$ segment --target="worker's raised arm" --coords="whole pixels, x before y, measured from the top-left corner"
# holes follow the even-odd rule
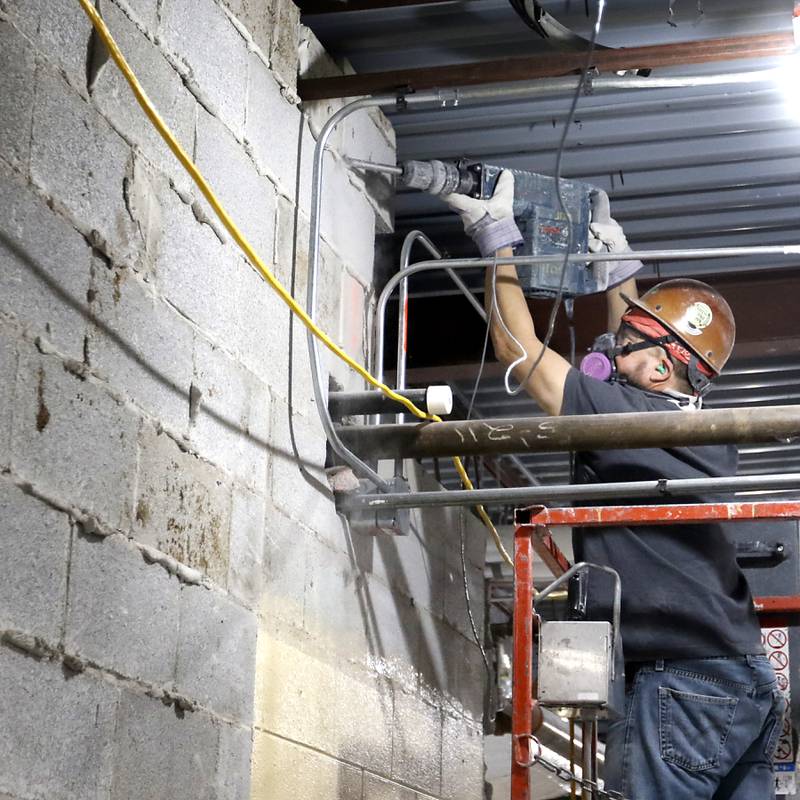
[[[606,292],[607,306],[607,330],[616,331],[628,304],[620,295],[624,294],[632,299],[638,299],[638,291],[634,276],[643,266],[642,262],[632,257],[631,260],[607,261],[609,286]],[[602,221],[594,221],[589,225],[590,234],[588,245],[589,252],[629,253],[633,256],[622,228],[612,217],[608,216]],[[605,208],[608,209],[608,201],[605,193],[601,193],[605,198]]]
[[[534,398],[542,409],[550,415],[560,415],[563,400],[564,386],[570,367],[569,362],[553,350],[547,347],[542,355],[543,344],[536,333],[535,327],[526,299],[518,281],[516,269],[513,265],[496,266],[496,277],[493,278],[493,268],[487,269],[485,283],[486,310],[491,322],[491,335],[495,353],[499,361],[507,367],[517,362],[512,373],[518,382],[525,382],[525,391]],[[513,256],[513,250],[509,247],[496,251],[499,257]],[[541,359],[534,372],[529,375],[531,368],[541,354]]]
[[[494,268],[487,269],[486,287],[487,313],[491,322],[491,334],[497,358],[507,366],[519,361],[514,370],[516,379],[525,383],[525,389],[547,413],[554,415],[560,414],[565,380],[570,367],[569,363],[554,351],[547,349],[535,371],[528,377],[532,365],[541,353],[542,343],[537,336],[527,302],[517,280],[516,268],[512,266],[496,267],[496,277],[493,281]],[[500,257],[513,256],[512,246],[523,241],[513,217],[514,180],[511,172],[505,171],[500,174],[492,199],[479,199],[457,194],[446,195],[441,198],[461,216],[466,231],[475,241],[484,257],[496,254]]]

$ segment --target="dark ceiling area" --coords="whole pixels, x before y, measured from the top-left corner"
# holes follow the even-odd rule
[[[720,76],[717,84],[596,92],[581,95],[563,154],[563,176],[588,182],[609,192],[613,216],[621,223],[634,251],[795,244],[800,242],[800,88],[795,105],[783,86],[800,81],[792,71],[792,0],[704,0],[609,0],[598,39],[594,75],[637,74],[653,81],[662,77]],[[303,20],[334,55],[351,63],[361,83],[301,85],[301,94],[405,90],[437,85],[516,80],[525,70],[538,81],[577,73],[596,12],[595,0],[527,3],[538,14],[539,28],[526,24],[508,0],[455,0],[352,2],[335,0],[304,0]],[[737,320],[737,345],[727,370],[706,402],[711,407],[775,405],[800,402],[800,271],[796,255],[650,261],[640,275],[643,289],[665,277],[694,276],[717,286],[729,300]],[[491,101],[448,108],[418,107],[388,112],[397,134],[398,159],[469,159],[551,175],[572,95],[568,91],[532,99]],[[409,384],[447,380],[455,386],[465,408],[474,390],[486,331],[482,322],[444,271],[418,275],[410,280]],[[439,199],[420,192],[397,192],[392,253],[396,271],[401,240],[410,230],[422,229],[447,256],[476,255],[458,222]],[[530,399],[507,396],[491,351],[475,396],[475,414],[486,417],[528,416],[538,412]],[[741,448],[741,474],[800,471],[800,444],[777,443]],[[595,295],[574,302],[574,350],[579,358],[604,327],[604,298]],[[509,467],[524,481],[565,482],[568,476],[568,457],[557,454],[519,458]],[[570,327],[562,309],[552,344],[566,356],[572,350]],[[482,296],[482,272],[460,273],[473,292]],[[530,301],[540,327],[550,311],[549,300]],[[497,485],[498,465],[484,464],[483,486]],[[389,332],[386,356],[390,379],[395,343]],[[730,76],[757,71],[764,74],[737,84]],[[789,81],[781,82],[775,68],[784,69]]]

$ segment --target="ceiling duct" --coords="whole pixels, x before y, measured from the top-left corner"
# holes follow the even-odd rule
[[[537,33],[540,37],[561,49],[582,51],[588,49],[590,42],[560,23],[535,0],[509,0],[511,5],[527,26]],[[596,45],[597,48],[602,49],[601,45]]]

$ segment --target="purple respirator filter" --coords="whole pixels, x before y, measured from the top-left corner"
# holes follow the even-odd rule
[[[589,352],[582,360],[580,364],[580,372],[590,377],[603,381],[607,381],[611,376],[613,371],[611,361],[604,353],[598,352]]]

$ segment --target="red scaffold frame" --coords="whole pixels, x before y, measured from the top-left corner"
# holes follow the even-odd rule
[[[710,520],[731,521],[762,519],[800,519],[800,502],[773,502],[743,503],[726,503],[575,507],[571,508],[549,508],[537,506],[517,510],[515,517],[513,631],[511,800],[529,800],[533,710],[533,676],[534,612],[533,559],[536,554],[557,578],[562,575],[571,565],[555,543],[548,526],[562,525],[574,527],[613,525],[672,524],[705,522]],[[800,613],[800,595],[780,597],[758,597],[753,601],[764,625],[788,624]]]

